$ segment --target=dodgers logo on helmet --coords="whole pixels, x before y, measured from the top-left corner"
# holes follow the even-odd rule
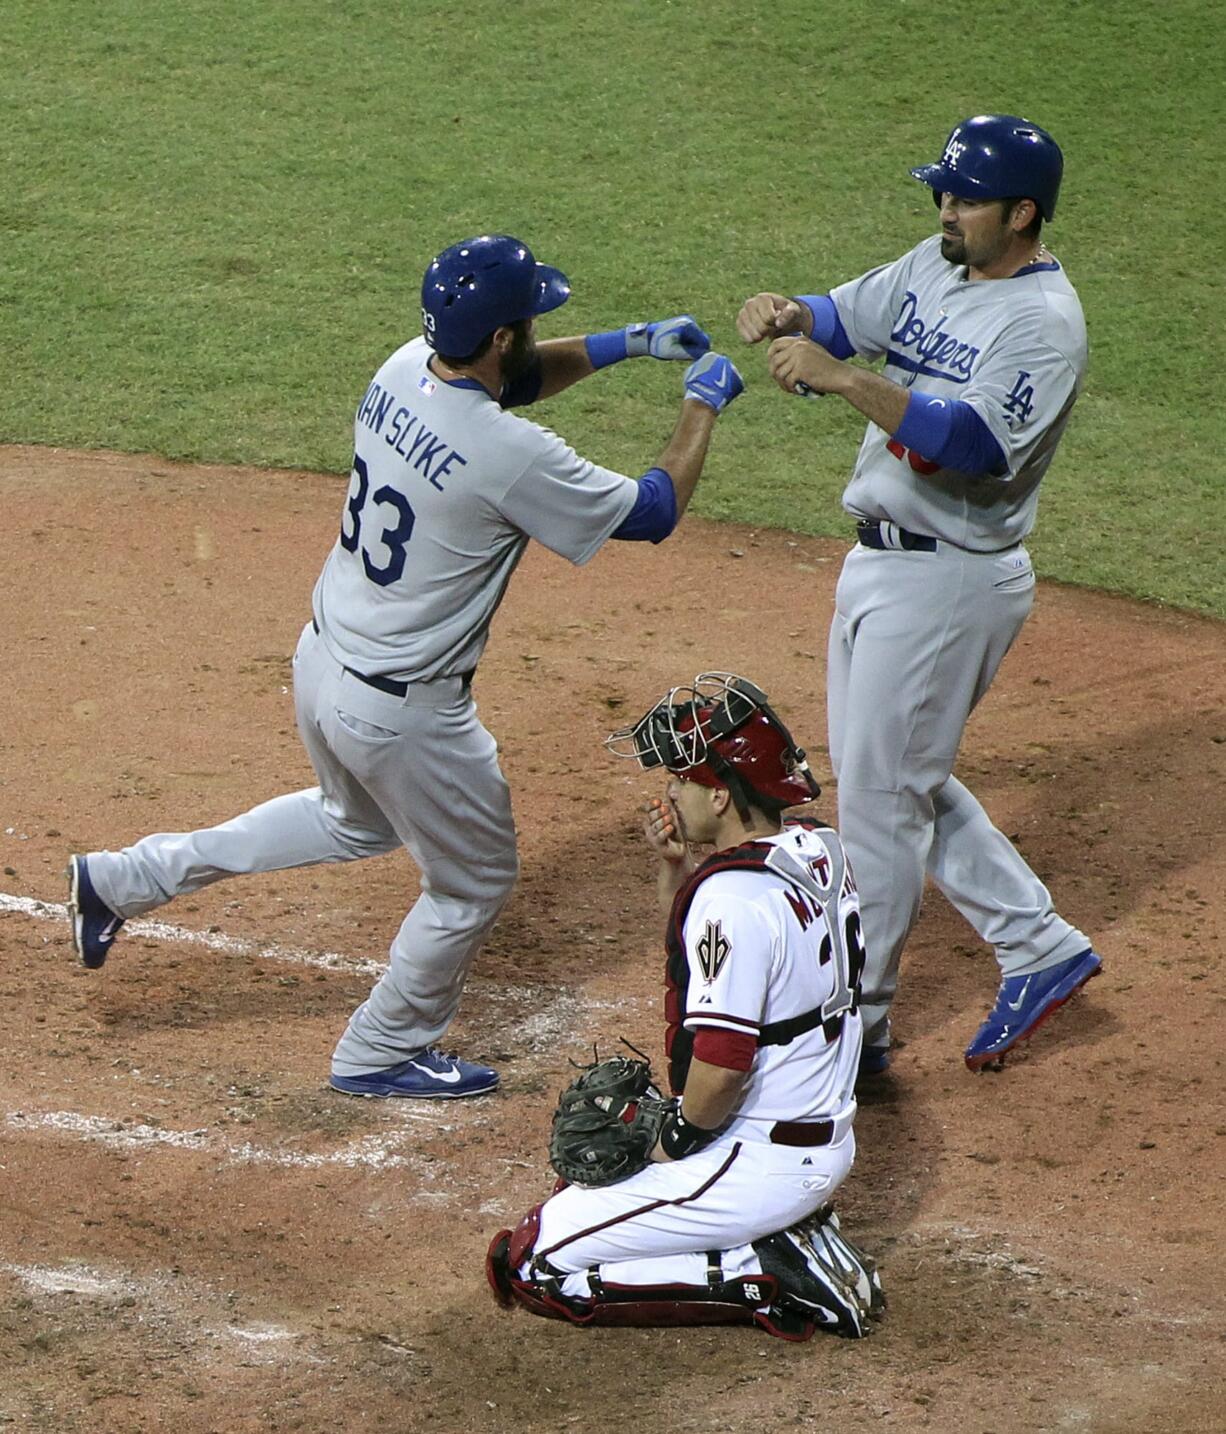
[[[479,235],[448,247],[434,258],[423,276],[421,296],[423,331],[429,345],[443,354],[459,358],[471,355],[494,329],[551,311],[567,301],[571,293],[569,281],[560,270],[537,262],[527,244],[506,234]]]
[[[932,188],[938,205],[944,192],[966,199],[985,200],[1027,197],[1033,199],[1044,219],[1053,219],[1063,171],[1063,155],[1057,143],[1046,130],[1017,115],[978,115],[960,122],[950,133],[939,162],[911,169],[912,175]]]

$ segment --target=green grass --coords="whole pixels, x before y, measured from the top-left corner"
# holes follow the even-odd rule
[[[842,403],[797,404],[767,385],[762,353],[737,346],[732,318],[748,292],[820,289],[900,252],[932,229],[935,210],[906,168],[934,156],[953,120],[984,108],[1023,112],[1054,130],[1067,152],[1066,185],[1050,240],[1078,284],[1091,330],[1091,381],[1044,490],[1034,551],[1045,574],[1226,615],[1226,472],[1217,435],[1224,322],[1221,127],[1226,78],[1220,1],[954,5],[945,0],[777,0],[768,4],[666,0],[471,0],[460,8],[334,0],[184,0],[173,7],[148,0],[7,0],[0,16],[6,82],[0,95],[0,322],[7,373],[0,389],[0,440],[152,451],[178,457],[341,470],[347,465],[351,408],[381,357],[415,330],[421,268],[440,245],[483,228],[517,231],[573,278],[575,298],[542,332],[580,331],[690,309],[742,359],[751,390],[722,423],[697,508],[709,515],[833,534],[847,531],[837,500],[863,425]],[[636,473],[649,464],[670,429],[680,370],[639,363],[600,376],[543,408],[540,415],[591,456]]]

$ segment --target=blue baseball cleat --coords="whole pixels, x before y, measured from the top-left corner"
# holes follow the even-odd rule
[[[866,1045],[862,1047],[858,1068],[858,1078],[869,1077],[883,1075],[888,1069],[890,1065],[890,1050],[888,1046],[880,1045]]]
[[[333,1089],[352,1095],[382,1098],[392,1097],[430,1099],[453,1099],[483,1094],[498,1088],[499,1077],[496,1071],[428,1047],[412,1058],[386,1069],[349,1076],[331,1075],[329,1083]]]
[[[1045,1020],[1103,968],[1101,960],[1091,948],[1052,967],[1027,976],[1014,976],[1003,979],[993,1009],[967,1048],[965,1054],[966,1065],[973,1071],[978,1071],[1032,1035]]]
[[[86,856],[73,855],[70,860],[66,873],[69,884],[68,912],[72,926],[73,945],[82,964],[91,969],[100,968],[106,961],[110,947],[126,920],[105,905],[97,894],[90,878]]]

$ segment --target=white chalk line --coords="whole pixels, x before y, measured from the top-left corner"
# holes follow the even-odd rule
[[[473,994],[495,1002],[524,1003],[531,1013],[521,1019],[517,1027],[518,1037],[535,1050],[575,1035],[581,1017],[602,1010],[628,1011],[641,1003],[633,999],[603,1000],[587,997],[575,991],[534,984],[485,984],[478,977],[469,984]],[[124,933],[165,942],[196,945],[222,953],[376,977],[386,970],[386,962],[329,952],[312,952],[275,943],[267,944],[214,931],[201,931],[138,918],[125,923]],[[41,920],[68,921],[67,906],[0,892],[0,910]],[[542,1009],[542,999],[550,1003]]]
[[[144,1151],[166,1148],[213,1154],[230,1164],[253,1164],[305,1169],[317,1169],[330,1166],[353,1169],[364,1168],[378,1171],[410,1168],[427,1180],[437,1178],[433,1167],[439,1164],[401,1153],[408,1131],[394,1131],[363,1136],[330,1152],[314,1153],[270,1148],[247,1142],[233,1142],[210,1132],[207,1126],[192,1130],[174,1130],[71,1111],[22,1111],[8,1111],[3,1121],[8,1132],[31,1134],[50,1132],[99,1144],[112,1149]],[[438,1130],[445,1132],[453,1127],[439,1125]]]
[[[160,941],[196,945],[225,954],[252,957],[349,973],[378,976],[382,973],[387,963],[333,952],[312,952],[276,944],[265,944],[217,932],[193,930],[158,921],[135,918],[125,924],[124,933]],[[0,912],[7,911],[41,920],[68,921],[68,912],[66,904],[45,902],[0,892]]]
[[[334,1151],[322,1153],[289,1151],[224,1140],[205,1128],[177,1130],[69,1111],[11,1111],[3,1118],[8,1131],[31,1134],[49,1132],[127,1150],[177,1149],[211,1153],[229,1163],[316,1169],[329,1166],[376,1170],[411,1169],[426,1182],[437,1179],[439,1163],[403,1153],[405,1130],[361,1137]],[[527,1014],[507,1013],[517,1047],[532,1053],[557,1053],[585,1039],[595,1013],[614,1010],[623,1016],[645,1004],[636,998],[596,999],[571,989],[535,984],[483,983],[474,981],[472,995],[499,1007],[514,1006]],[[331,952],[317,953],[279,945],[268,945],[218,932],[191,930],[156,921],[134,920],[127,923],[127,932],[160,941],[198,945],[225,953],[368,975],[382,974],[384,964]],[[41,920],[68,921],[67,906],[0,892],[0,910]],[[447,1134],[457,1127],[433,1115],[396,1106],[396,1119]],[[460,1116],[459,1124],[485,1123],[480,1110]],[[436,1190],[432,1198],[449,1200],[452,1195]],[[609,1034],[604,1044],[616,1045],[616,1035]]]
[[[247,1355],[253,1354],[263,1362],[281,1363],[293,1360],[321,1364],[326,1360],[309,1349],[285,1349],[302,1341],[305,1335],[273,1322],[259,1321],[244,1325],[225,1320],[197,1323],[184,1306],[216,1303],[216,1296],[183,1277],[159,1273],[144,1278],[126,1270],[116,1275],[74,1261],[57,1267],[0,1261],[0,1274],[11,1276],[35,1296],[79,1296],[106,1306],[123,1302],[135,1306],[143,1323],[152,1315],[180,1331],[186,1330],[197,1344],[227,1340],[237,1343]]]

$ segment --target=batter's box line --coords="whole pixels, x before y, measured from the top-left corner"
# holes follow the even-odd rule
[[[612,1000],[592,998],[572,990],[531,983],[485,982],[478,973],[466,985],[471,996],[497,1004],[522,1004],[530,1010],[522,1023],[521,1034],[530,1048],[540,1050],[574,1034],[580,1014],[585,1018],[598,1011],[628,1012],[643,1004],[631,998]],[[136,918],[126,922],[124,932],[161,942],[195,945],[225,954],[299,965],[350,974],[381,977],[387,963],[333,952],[313,952],[277,944],[266,944],[220,932],[192,930],[167,923]],[[0,892],[0,911],[40,920],[66,923],[69,915],[66,905]],[[542,1000],[550,1003],[542,1009]]]
[[[304,1152],[273,1149],[248,1142],[236,1143],[217,1138],[205,1127],[192,1130],[170,1130],[142,1123],[127,1123],[113,1118],[60,1110],[35,1112],[11,1111],[5,1114],[4,1128],[12,1133],[36,1135],[48,1132],[126,1151],[173,1149],[217,1155],[229,1164],[267,1165],[303,1169],[333,1167],[374,1170],[409,1170],[429,1184],[439,1178],[439,1161],[403,1154],[401,1148],[410,1131],[403,1129],[363,1136],[331,1152]]]
[[[125,933],[158,941],[194,945],[225,954],[264,959],[347,973],[380,976],[387,963],[366,958],[353,957],[333,952],[311,952],[274,943],[265,944],[219,932],[193,930],[161,922],[137,918],[126,922]],[[0,912],[10,912],[41,920],[68,921],[67,905],[0,893]]]
[[[45,1299],[66,1296],[89,1300],[105,1308],[123,1301],[143,1309],[142,1322],[148,1327],[149,1316],[175,1332],[177,1342],[186,1334],[189,1344],[198,1346],[201,1356],[208,1359],[217,1340],[229,1340],[262,1364],[306,1363],[320,1365],[333,1361],[317,1351],[308,1334],[268,1321],[242,1325],[215,1316],[201,1325],[192,1308],[215,1306],[219,1301],[215,1294],[180,1276],[158,1273],[143,1276],[129,1270],[114,1274],[75,1261],[57,1266],[30,1265],[0,1260],[0,1272],[21,1284],[32,1295]]]

